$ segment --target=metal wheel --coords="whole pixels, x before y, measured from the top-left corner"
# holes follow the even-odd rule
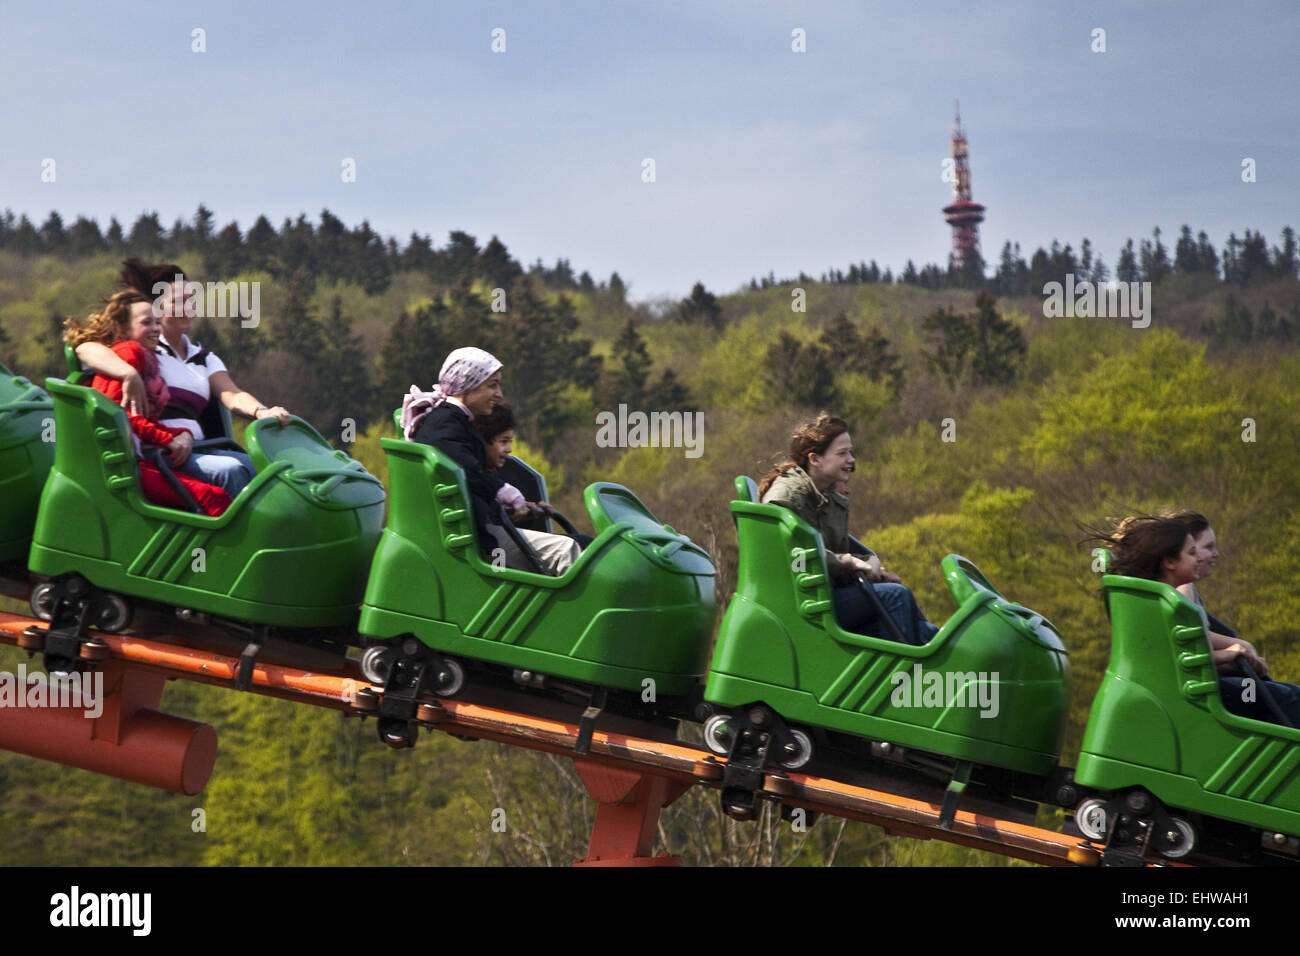
[[[1105,802],[1102,798],[1093,797],[1084,800],[1075,808],[1075,824],[1086,838],[1094,842],[1105,842],[1109,823],[1106,815]]]
[[[39,584],[32,590],[29,602],[34,616],[43,621],[48,622],[53,620],[55,609],[55,596],[56,586],[51,582],[46,581]]]
[[[1160,850],[1162,855],[1170,859],[1182,859],[1191,853],[1196,847],[1197,842],[1195,828],[1186,820],[1177,816],[1171,816],[1170,820],[1176,831],[1166,835],[1166,840],[1170,845]],[[1174,840],[1169,840],[1168,836],[1176,836]]]
[[[114,593],[105,593],[102,597],[96,620],[96,627],[108,633],[118,633],[127,627],[131,622],[133,615],[133,610],[130,603],[121,595]]]
[[[406,721],[394,719],[381,719],[379,729],[379,737],[385,744],[394,749],[406,749],[414,746],[418,735],[418,728],[412,726]]]
[[[463,688],[465,681],[465,672],[463,666],[453,658],[443,658],[444,666],[434,676],[434,693],[443,697],[451,697],[458,693]]]
[[[735,721],[731,714],[720,713],[711,715],[703,724],[703,741],[707,749],[720,756],[728,756],[735,733]]]
[[[363,653],[360,664],[361,671],[366,680],[375,685],[383,686],[386,682],[396,657],[396,652],[394,648],[382,645],[377,645],[367,648]]]
[[[792,741],[783,748],[777,760],[778,765],[787,770],[798,770],[807,764],[813,755],[813,747],[811,739],[806,732],[795,728],[790,728]]]

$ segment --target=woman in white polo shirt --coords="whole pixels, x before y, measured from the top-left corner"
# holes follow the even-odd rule
[[[268,407],[234,383],[220,358],[190,341],[187,335],[193,320],[192,300],[185,298],[185,278],[179,267],[173,264],[148,265],[135,258],[125,260],[119,279],[120,285],[153,297],[162,317],[162,335],[157,352],[160,371],[173,397],[161,420],[167,426],[187,428],[196,441],[206,438],[197,418],[214,394],[229,409],[253,419],[275,416],[283,425],[288,423],[291,415],[281,406]],[[256,474],[246,452],[222,449],[189,454],[175,466],[180,472],[222,487],[233,499]],[[138,373],[111,350],[89,341],[77,347],[77,355],[84,364],[102,374],[123,380],[123,405],[144,406],[143,389]],[[159,297],[154,289],[165,282],[171,287]]]

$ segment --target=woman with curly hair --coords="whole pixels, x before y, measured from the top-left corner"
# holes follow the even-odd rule
[[[187,296],[185,275],[177,264],[148,264],[134,258],[125,261],[118,281],[122,289],[146,296],[155,304],[163,329],[156,351],[160,371],[170,390],[171,402],[162,419],[166,426],[186,428],[196,441],[206,437],[198,419],[211,400],[218,399],[229,409],[252,419],[274,417],[287,426],[291,416],[282,406],[268,407],[235,384],[221,359],[187,337],[193,322],[193,296]],[[219,485],[234,497],[256,474],[248,454],[231,448],[187,454],[176,463],[179,471],[204,481]],[[121,381],[126,391],[122,404],[129,409],[143,400],[136,371],[100,343],[90,341],[76,347],[77,356],[90,370]]]
[[[145,394],[144,413],[127,412],[136,452],[139,456],[141,442],[160,446],[169,462],[175,467],[185,460],[193,446],[193,437],[186,428],[165,426],[158,421],[170,399],[169,390],[160,373],[154,351],[161,333],[161,327],[148,296],[130,290],[117,293],[107,300],[104,308],[90,316],[85,325],[69,317],[65,323],[64,341],[75,347],[90,343],[109,349],[114,356],[130,367],[139,378]],[[186,503],[152,462],[140,460],[139,469],[144,496],[148,501],[170,507],[184,507]],[[191,494],[205,515],[216,516],[225,512],[231,500],[225,490],[177,471],[174,476]],[[96,375],[91,385],[116,402],[122,398],[122,381],[103,375]]]
[[[803,424],[793,434],[790,447],[790,460],[775,467],[759,482],[760,501],[789,508],[822,534],[837,620],[846,631],[879,637],[889,637],[887,627],[858,577],[864,577],[907,643],[919,646],[927,643],[940,628],[926,620],[912,593],[895,574],[884,569],[878,556],[866,548],[861,556],[851,553],[848,529],[849,501],[836,490],[837,483],[847,481],[854,468],[851,439],[846,421],[822,412],[816,420]]]

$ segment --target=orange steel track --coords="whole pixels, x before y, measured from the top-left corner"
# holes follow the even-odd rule
[[[588,755],[574,754],[578,725],[457,700],[430,699],[419,705],[419,722],[441,730],[571,757],[598,808],[586,865],[660,865],[680,862],[675,857],[649,856],[660,810],[694,785],[714,786],[722,779],[723,763],[700,748],[595,729]],[[1045,865],[1096,864],[1101,849],[1066,835],[985,815],[959,810],[950,830],[938,827],[940,805],[794,772],[767,776],[764,794],[789,806],[883,826],[890,833],[923,839],[938,839]],[[105,667],[139,675],[190,680],[232,687],[239,658],[132,636],[97,634],[110,648]],[[341,672],[309,671],[278,664],[257,664],[249,691],[362,716],[373,712],[378,691],[362,678],[354,661]],[[22,632],[40,621],[0,611],[0,642],[17,645]],[[130,773],[96,766],[88,768],[177,790],[134,769]],[[125,738],[116,729],[91,735],[113,747]],[[35,755],[80,767],[86,764],[42,753]],[[127,713],[124,707],[105,707],[106,718]],[[0,732],[14,709],[0,707]],[[192,770],[183,792],[195,792]]]

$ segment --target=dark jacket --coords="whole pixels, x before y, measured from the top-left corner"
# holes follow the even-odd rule
[[[473,426],[464,410],[448,401],[425,416],[412,436],[413,440],[434,446],[458,464],[464,472],[467,486],[473,505],[479,550],[486,558],[495,544],[495,539],[488,530],[488,524],[498,524],[496,495],[504,483],[486,469],[486,444],[480,432]]]

